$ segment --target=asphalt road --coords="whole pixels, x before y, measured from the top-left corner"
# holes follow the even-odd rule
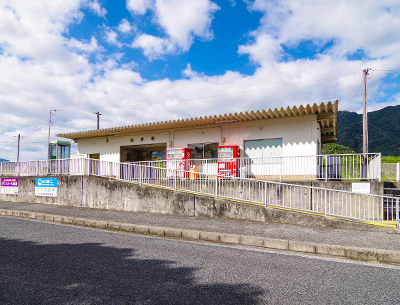
[[[0,304],[208,304],[400,304],[400,267],[364,263],[301,255],[285,252],[273,252],[257,249],[191,242],[104,231],[15,218],[0,217]]]

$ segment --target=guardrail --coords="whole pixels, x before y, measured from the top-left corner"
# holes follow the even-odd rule
[[[270,206],[313,213],[327,217],[330,216],[365,221],[399,227],[399,198],[369,194],[362,194],[316,187],[240,177],[228,178],[219,178],[216,172],[207,173],[190,170],[181,170],[176,167],[164,166],[166,162],[149,162],[148,164],[111,162],[92,159],[68,159],[66,160],[34,161],[30,162],[13,162],[1,163],[0,168],[2,176],[31,175],[91,175],[126,181],[153,186],[159,186],[171,189],[210,195],[216,198],[229,199],[255,203],[266,207]]]

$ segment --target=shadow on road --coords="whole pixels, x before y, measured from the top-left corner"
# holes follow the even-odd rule
[[[132,249],[123,249],[103,246],[99,244],[60,244],[46,245],[23,241],[0,238],[0,304],[157,304],[259,304],[259,298],[263,293],[263,289],[245,284],[198,284],[194,276],[195,268],[181,267],[174,266],[174,262],[163,260],[141,259],[133,257]]]

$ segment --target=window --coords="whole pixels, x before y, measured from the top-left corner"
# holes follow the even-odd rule
[[[208,159],[217,158],[217,148],[219,144],[220,143],[200,143],[198,144],[189,144],[187,148],[191,149],[192,155],[192,159]]]

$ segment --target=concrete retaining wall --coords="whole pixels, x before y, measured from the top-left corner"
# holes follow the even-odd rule
[[[104,178],[81,176],[59,176],[58,181],[58,197],[45,197],[35,196],[35,177],[19,177],[19,195],[0,194],[0,201],[54,204],[58,205],[130,211],[177,215],[207,217],[257,221],[271,223],[280,223],[321,227],[326,227],[375,231],[384,230],[382,228],[365,224],[327,218],[320,216],[282,210],[227,200],[216,199],[211,196],[205,196],[159,188],[118,181],[110,181]]]

